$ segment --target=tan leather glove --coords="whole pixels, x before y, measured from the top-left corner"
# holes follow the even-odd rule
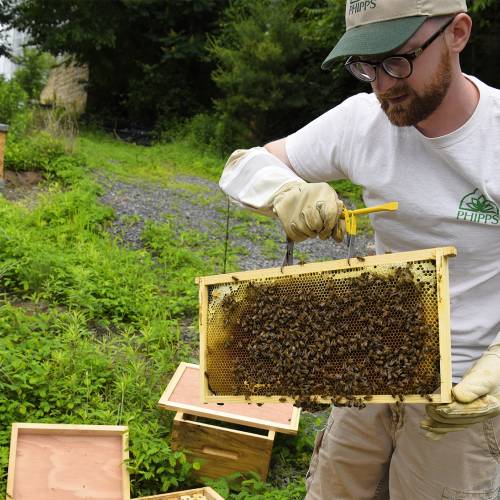
[[[339,199],[335,191],[326,183],[309,183],[296,181],[288,183],[279,190],[273,200],[273,210],[283,226],[288,237],[296,243],[317,236],[324,240],[331,236],[337,241],[342,241],[344,234],[343,226],[339,222],[339,218],[342,212],[343,204]]]
[[[500,344],[489,347],[476,363],[467,371],[462,380],[452,390],[455,401],[449,404],[427,405],[426,412],[429,418],[421,421],[421,427],[427,431],[427,437],[436,440],[448,433],[463,430],[468,426],[496,416],[500,414]]]

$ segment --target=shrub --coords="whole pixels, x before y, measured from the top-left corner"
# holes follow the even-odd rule
[[[41,52],[33,47],[23,47],[22,54],[18,56],[13,57],[13,62],[19,66],[14,75],[13,80],[17,82],[31,100],[38,100],[42,90],[48,78],[50,70],[54,64],[54,59],[50,54]]]
[[[228,155],[233,145],[244,135],[244,131],[238,122],[231,122],[231,118],[215,111],[210,114],[206,113],[201,113],[184,122],[174,133],[173,139],[178,140],[185,140],[195,148],[207,150],[211,153],[218,156],[222,159]],[[161,133],[162,141],[165,134]]]
[[[36,170],[44,172],[50,169],[51,163],[65,154],[64,144],[47,133],[41,133],[29,135],[17,140],[13,138],[9,138],[5,150],[4,164],[6,168],[16,171],[31,171]]]
[[[3,76],[0,75],[0,123],[12,124],[17,114],[19,114],[27,109],[28,102],[28,95],[22,88],[19,83],[14,80],[6,81]]]
[[[45,177],[51,180],[59,181],[64,185],[70,185],[83,178],[84,173],[86,166],[84,160],[78,156],[62,155],[49,162],[48,163],[44,171]]]

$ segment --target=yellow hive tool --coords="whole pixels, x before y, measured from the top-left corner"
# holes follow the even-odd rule
[[[349,210],[344,206],[340,218],[345,221],[345,228],[347,236],[348,248],[348,259],[351,258],[351,250],[354,246],[355,239],[357,231],[357,223],[356,216],[383,211],[396,211],[399,205],[398,202],[389,202],[389,203],[361,209]]]

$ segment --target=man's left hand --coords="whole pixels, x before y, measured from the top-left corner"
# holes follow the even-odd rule
[[[452,390],[455,401],[448,404],[430,404],[426,406],[428,418],[422,421],[420,425],[426,431],[426,436],[435,440],[439,439],[448,433],[463,430],[471,425],[496,416],[500,414],[500,344],[490,347],[463,377],[462,381],[455,386]]]

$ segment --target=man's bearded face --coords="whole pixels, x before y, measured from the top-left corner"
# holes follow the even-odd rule
[[[376,94],[383,110],[385,112],[392,124],[402,127],[407,126],[414,126],[427,118],[439,107],[447,93],[451,83],[452,73],[449,53],[446,50],[443,54],[434,78],[418,93],[403,80],[399,82],[386,93]],[[401,98],[398,103],[390,100],[396,98]]]

